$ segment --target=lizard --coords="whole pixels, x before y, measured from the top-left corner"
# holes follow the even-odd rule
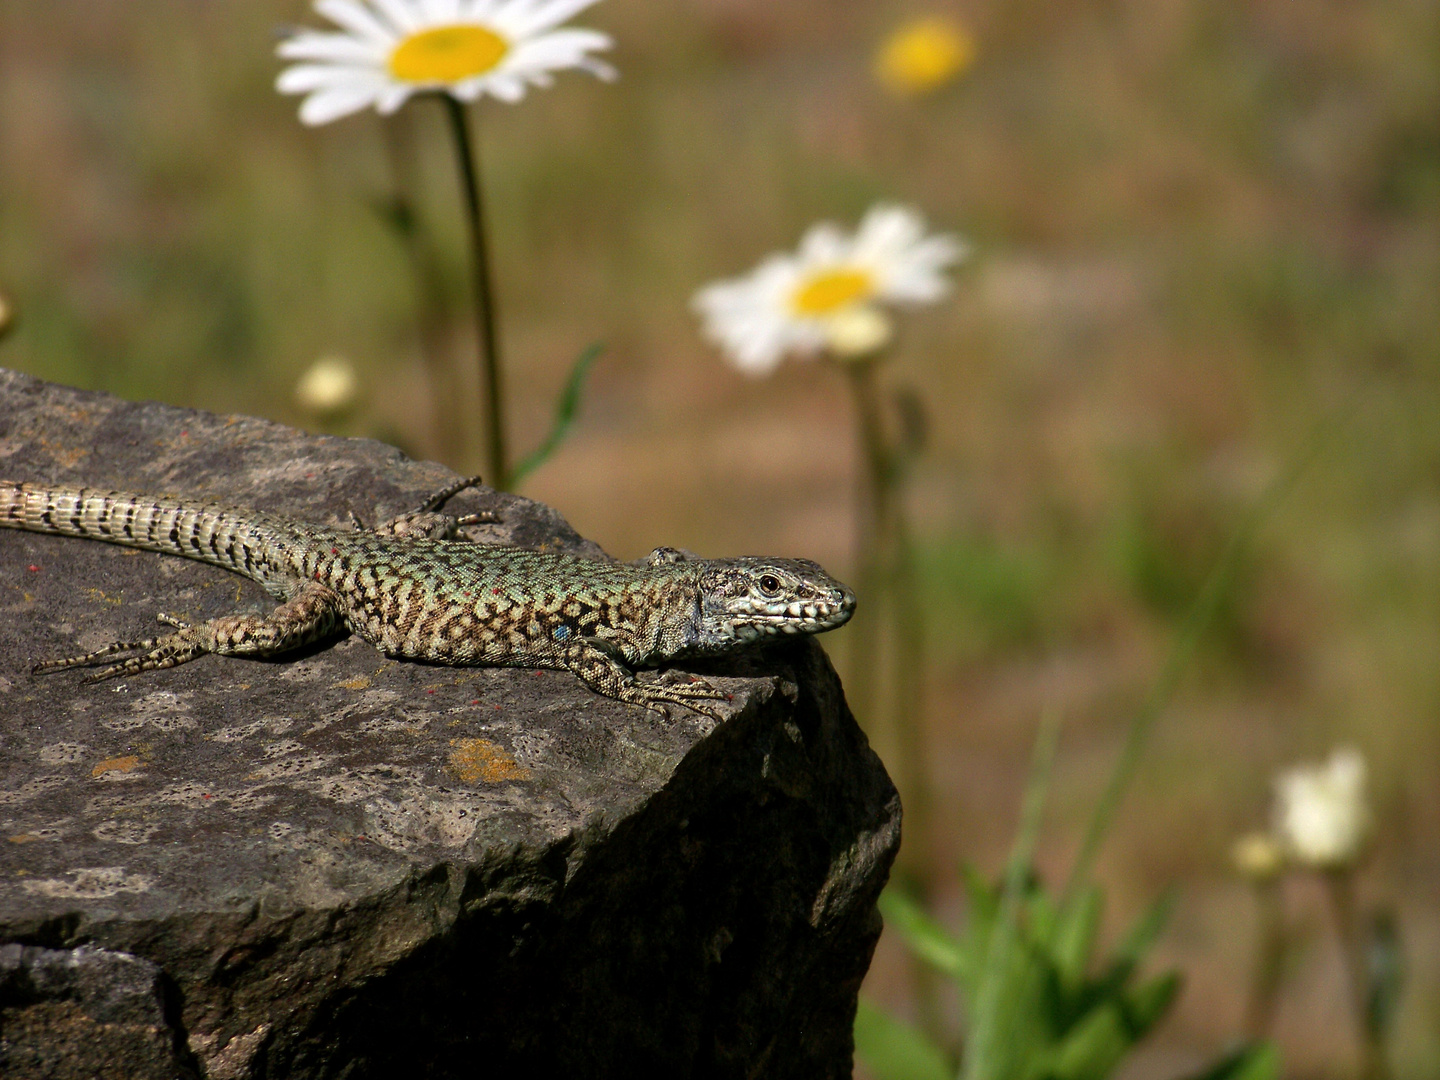
[[[80,487],[55,487],[0,480],[0,527],[85,538],[191,558],[256,580],[280,604],[268,614],[233,614],[193,625],[162,612],[157,617],[171,632],[34,665],[33,675],[110,663],[83,680],[91,682],[177,666],[205,654],[271,658],[350,631],[394,658],[463,666],[502,666],[567,670],[597,694],[668,715],[672,705],[721,719],[712,702],[728,696],[702,679],[686,683],[641,682],[635,670],[660,667],[680,658],[722,655],[768,639],[827,631],[846,623],[856,607],[853,593],[810,560],[754,557],[707,559],[662,546],[637,563],[610,562],[577,555],[465,542],[463,527],[495,519],[484,514],[458,517],[441,512],[448,499],[481,482],[469,476],[433,494],[414,511],[367,529],[353,516],[349,530],[218,504]]]

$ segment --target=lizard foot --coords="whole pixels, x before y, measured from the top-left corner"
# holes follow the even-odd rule
[[[719,722],[724,719],[724,715],[718,707],[709,703],[728,699],[730,695],[701,680],[696,682],[680,683],[659,682],[651,683],[633,682],[620,699],[640,705],[663,716],[667,722],[674,722],[670,706],[680,706]]]
[[[181,628],[177,632],[134,642],[116,642],[87,654],[41,662],[32,668],[32,674],[41,675],[71,668],[92,666],[125,652],[137,652],[141,654],[129,657],[86,676],[83,682],[92,683],[157,669],[170,668],[194,659],[208,650],[191,627],[162,614],[158,621]]]
[[[450,540],[463,539],[458,531],[464,527],[479,524],[496,524],[502,521],[501,515],[491,511],[478,512],[458,517],[441,512],[441,508],[451,498],[462,491],[481,485],[480,476],[472,476],[456,482],[432,494],[414,510],[377,524],[374,531],[378,534],[399,537],[418,537],[437,540]],[[358,525],[358,519],[352,514],[352,520]]]

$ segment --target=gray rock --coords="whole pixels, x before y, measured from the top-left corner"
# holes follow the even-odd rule
[[[699,668],[734,695],[723,723],[685,715],[666,726],[651,713],[595,696],[566,673],[432,667],[390,661],[356,638],[275,663],[212,657],[129,681],[83,686],[74,672],[31,678],[33,662],[154,633],[156,611],[194,620],[271,605],[257,585],[203,564],[81,540],[0,530],[0,1073],[8,1077],[472,1077],[522,1075],[848,1077],[855,996],[880,927],[875,902],[899,839],[899,804],[892,785],[846,708],[841,688],[818,642],[808,639]],[[372,520],[409,509],[451,475],[375,442],[314,437],[264,421],[118,401],[0,370],[0,477],[204,497],[323,521]],[[478,539],[601,554],[545,506],[480,488],[455,500],[461,510],[498,509],[505,519]]]

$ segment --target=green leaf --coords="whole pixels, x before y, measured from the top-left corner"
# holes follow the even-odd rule
[[[1032,872],[1028,870],[1028,880],[1024,882],[1023,908],[1025,912],[1025,923],[1029,938],[1049,957],[1052,949],[1060,914],[1056,905]]]
[[[955,1069],[944,1053],[919,1032],[874,1006],[861,996],[858,1005],[854,1029],[856,1053],[878,1080],[953,1080]]]
[[[510,471],[503,486],[511,491],[524,478],[547,461],[559,447],[567,436],[578,412],[586,380],[593,365],[605,349],[605,344],[597,342],[582,351],[575,363],[557,401],[551,430],[540,446]]]
[[[1123,1005],[1124,1019],[1133,1040],[1138,1042],[1165,1016],[1175,1001],[1182,985],[1182,979],[1178,972],[1171,971],[1156,977],[1126,994]]]
[[[912,952],[950,977],[960,979],[968,976],[968,960],[961,943],[920,907],[916,900],[891,885],[882,892],[878,905],[887,924],[901,935]]]
[[[1093,956],[1094,946],[1103,908],[1103,894],[1097,886],[1089,885],[1077,897],[1062,908],[1056,927],[1051,951],[1055,968],[1065,991],[1073,992],[1082,984]]]
[[[1184,1080],[1279,1080],[1281,1073],[1278,1050],[1272,1043],[1262,1042],[1243,1046],[1227,1054],[1218,1061],[1200,1072],[1189,1076]]]
[[[973,864],[966,862],[960,867],[968,899],[965,929],[961,942],[964,959],[959,977],[966,995],[973,1004],[1000,909],[1000,885],[988,882]]]
[[[1159,898],[1140,916],[1117,948],[1108,968],[1093,990],[1101,997],[1108,997],[1119,993],[1155,942],[1167,921],[1174,902],[1174,894],[1168,893]]]
[[[1113,1002],[1093,1010],[1073,1029],[1054,1051],[1043,1074],[1053,1080],[1105,1080],[1135,1042],[1127,1031],[1120,1008]]]

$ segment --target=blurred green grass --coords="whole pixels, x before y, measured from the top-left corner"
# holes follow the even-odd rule
[[[1102,866],[1120,925],[1161,888],[1177,883],[1182,900],[1165,946],[1192,986],[1135,1076],[1166,1076],[1221,1042],[1238,1023],[1250,912],[1224,861],[1231,836],[1261,821],[1274,767],[1352,740],[1371,758],[1381,830],[1368,888],[1399,899],[1414,971],[1400,1024],[1400,1076],[1440,1072],[1440,677],[1440,302],[1440,10],[1428,0],[1039,0],[935,2],[975,28],[981,60],[963,83],[919,104],[893,101],[868,79],[872,48],[911,4],[830,0],[605,0],[578,20],[614,33],[622,79],[610,87],[573,74],[518,107],[480,110],[518,454],[539,442],[570,362],[591,341],[608,343],[573,440],[525,486],[619,556],[670,543],[712,553],[777,549],[847,567],[853,449],[844,387],[822,367],[793,364],[766,382],[743,381],[700,342],[686,302],[696,287],[790,244],[817,217],[852,221],[876,198],[907,200],[978,245],[950,303],[907,319],[894,377],[924,387],[935,434],[913,491],[932,650],[927,727],[946,832],[933,859],[999,865],[1035,717],[1048,701],[1067,715],[1048,865],[1062,865],[1134,705],[1226,534],[1324,416],[1353,418],[1267,532],[1214,642],[1165,720]],[[19,311],[0,362],[67,383],[304,424],[290,396],[298,375],[323,353],[355,361],[367,398],[345,433],[381,435],[422,456],[437,452],[405,252],[373,208],[393,190],[382,125],[369,114],[307,131],[273,89],[275,28],[315,19],[298,1],[0,0],[0,289]],[[1338,962],[1319,941],[1297,960],[1279,1030],[1294,1077],[1346,1074]],[[463,236],[438,108],[412,107],[422,207],[461,297]],[[882,944],[871,995],[903,997],[898,953]],[[1290,897],[1301,918],[1320,919],[1315,896]],[[465,355],[467,324],[459,318],[450,344]]]

